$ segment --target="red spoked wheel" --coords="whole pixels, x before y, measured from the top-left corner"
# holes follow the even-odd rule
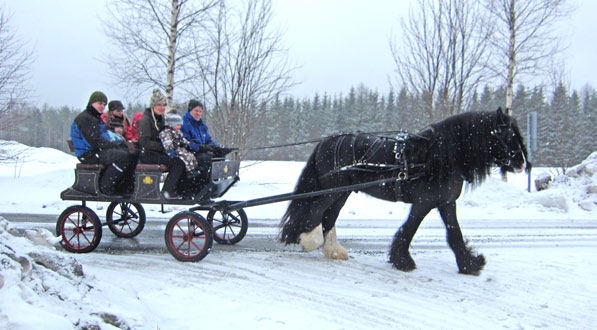
[[[112,202],[108,207],[106,213],[106,221],[110,230],[118,237],[128,238],[132,238],[141,233],[145,225],[146,219],[146,215],[144,209],[141,204],[137,203],[121,202]]]
[[[248,219],[244,209],[239,209],[234,211],[220,211],[210,210],[207,215],[207,220],[212,226],[215,241],[220,244],[233,245],[241,241],[247,233],[248,227]]]
[[[62,212],[58,219],[56,227],[56,234],[62,237],[61,244],[65,250],[75,253],[87,253],[92,251],[98,246],[102,236],[102,232],[101,223],[97,215],[90,208],[80,205],[69,207]]]
[[[167,249],[177,260],[185,262],[196,262],[201,260],[208,255],[213,244],[213,235],[210,223],[202,216],[194,212],[186,211],[177,214],[170,219],[166,227],[165,234],[165,241]]]

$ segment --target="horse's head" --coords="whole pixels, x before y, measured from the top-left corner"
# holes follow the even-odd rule
[[[491,132],[492,137],[491,152],[497,165],[503,170],[519,173],[526,169],[530,168],[530,164],[527,161],[527,151],[516,120],[507,114],[503,112],[501,108],[498,108],[495,128]]]

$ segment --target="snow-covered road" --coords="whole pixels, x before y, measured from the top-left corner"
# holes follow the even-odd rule
[[[597,222],[589,220],[461,220],[464,233],[478,251],[486,256],[488,264],[479,277],[458,274],[453,255],[446,245],[442,223],[433,219],[424,223],[415,237],[411,250],[419,269],[409,273],[397,271],[386,261],[387,247],[400,221],[380,220],[371,221],[345,220],[338,223],[339,240],[348,248],[351,258],[347,261],[325,260],[320,251],[304,253],[295,246],[284,246],[275,242],[277,230],[271,221],[256,220],[244,240],[234,246],[216,245],[205,259],[197,263],[180,263],[168,254],[163,243],[164,220],[149,220],[145,231],[135,239],[120,239],[107,232],[97,250],[89,254],[73,255],[82,265],[86,275],[84,282],[96,288],[77,301],[65,299],[53,307],[80,309],[82,313],[110,312],[131,329],[177,329],[195,326],[200,328],[293,329],[312,327],[331,329],[492,329],[496,328],[515,329],[552,328],[589,329],[597,322],[595,298],[597,287],[594,276],[597,247]],[[17,228],[40,227],[39,223],[13,223]]]

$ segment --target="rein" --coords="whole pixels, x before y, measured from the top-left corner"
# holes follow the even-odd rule
[[[318,143],[328,138],[329,137],[323,137],[321,138],[291,143],[275,145],[261,146],[257,147],[245,148],[240,148],[239,151],[243,151],[260,150],[280,148],[296,146],[309,144]],[[376,135],[379,134],[396,134],[404,131],[399,131],[384,131],[365,133],[368,134]],[[342,134],[349,134],[347,133],[339,133]]]
[[[246,148],[239,149],[239,151],[261,150],[268,149],[278,148],[296,146],[315,143],[318,143],[324,140],[326,138],[320,138],[316,139],[298,142],[285,144],[276,145],[262,146],[258,147]]]

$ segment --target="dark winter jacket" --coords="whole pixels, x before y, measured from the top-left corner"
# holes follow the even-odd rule
[[[166,153],[158,133],[163,130],[165,126],[165,121],[163,116],[154,114],[152,109],[149,108],[144,111],[142,119],[139,122],[139,144],[143,151],[144,152],[151,152]]]
[[[76,156],[80,157],[86,153],[92,151],[99,151],[112,148],[120,148],[120,143],[112,142],[99,112],[89,104],[88,107],[76,117],[71,125],[71,129],[70,136]]]
[[[218,146],[218,145],[212,138],[208,132],[208,128],[205,124],[202,119],[198,121],[194,119],[192,115],[188,111],[183,117],[183,124],[181,130],[183,132],[184,138],[190,142],[190,149],[195,152],[199,152],[199,146],[203,144],[208,144]]]

